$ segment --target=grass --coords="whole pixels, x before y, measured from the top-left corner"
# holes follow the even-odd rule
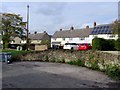
[[[29,52],[30,52],[32,51],[27,51],[21,50],[23,51],[11,50],[2,50],[2,52],[11,52],[12,57],[13,56],[25,54]]]

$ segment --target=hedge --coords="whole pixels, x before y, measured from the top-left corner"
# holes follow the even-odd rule
[[[115,42],[117,46],[118,45],[119,47],[118,42],[117,44],[115,40],[108,40],[101,38],[96,38],[98,37],[94,38],[92,41],[92,44],[93,50],[102,50],[100,51],[104,50],[108,51],[109,49],[109,51],[112,50],[116,50],[118,48],[116,47],[115,49]]]

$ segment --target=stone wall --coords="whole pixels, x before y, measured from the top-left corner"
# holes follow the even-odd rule
[[[31,60],[29,61],[34,60],[44,61],[57,62],[62,62],[66,63],[72,61],[76,61],[81,60],[85,62],[85,66],[90,67],[90,63],[92,62],[96,62],[96,60],[98,64],[101,69],[105,68],[104,66],[108,64],[116,65],[120,66],[120,55],[116,55],[108,53],[95,51],[78,51],[62,50],[48,50],[46,51],[33,52],[25,55],[21,57],[21,60]]]

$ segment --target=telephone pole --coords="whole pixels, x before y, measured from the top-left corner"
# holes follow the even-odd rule
[[[26,36],[26,48],[28,52],[28,39],[29,27],[29,5],[27,5],[27,23]]]

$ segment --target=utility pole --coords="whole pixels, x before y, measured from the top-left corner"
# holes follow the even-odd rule
[[[27,5],[27,23],[26,36],[26,48],[28,52],[28,38],[29,26],[29,5]]]

